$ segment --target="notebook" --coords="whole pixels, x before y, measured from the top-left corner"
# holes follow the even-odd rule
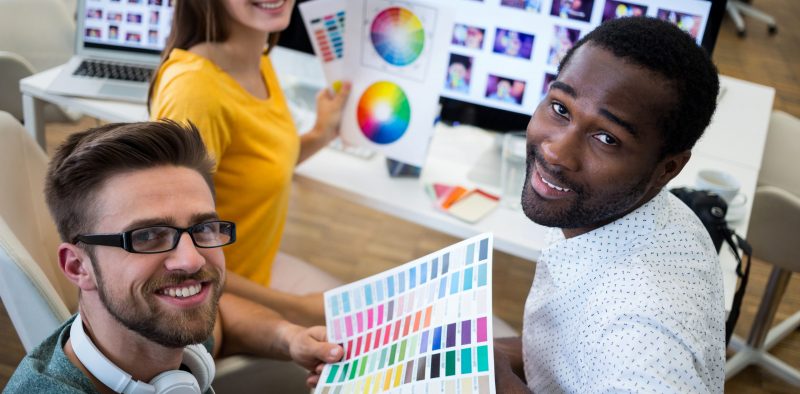
[[[47,89],[49,92],[67,95],[119,100],[142,103],[146,102],[149,81],[160,60],[160,54],[165,45],[171,24],[174,0],[77,0],[76,53],[63,67],[60,73]]]

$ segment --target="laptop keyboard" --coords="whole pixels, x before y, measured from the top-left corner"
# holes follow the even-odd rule
[[[148,82],[154,70],[152,68],[135,66],[118,63],[92,60],[83,60],[77,69],[73,73],[73,75],[97,78],[107,78],[117,80],[137,82]]]

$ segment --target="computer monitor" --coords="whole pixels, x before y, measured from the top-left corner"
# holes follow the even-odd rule
[[[171,28],[174,0],[83,0],[78,3],[77,29],[82,34],[78,41],[78,52],[98,50],[102,51],[106,50],[119,51],[126,53],[138,53],[159,56],[164,47]]]
[[[314,55],[313,48],[303,22],[298,6],[295,6],[292,12],[290,23],[288,27],[280,33],[278,44],[280,46],[309,54]],[[312,0],[297,0],[296,3],[302,3]]]
[[[442,120],[451,123],[467,123],[486,129],[502,131],[524,130],[533,112],[555,76],[559,62],[576,41],[604,21],[614,18],[639,15],[655,17],[672,21],[695,38],[710,54],[714,46],[726,1],[693,0],[497,0],[492,2],[462,1],[451,39],[446,85],[441,91],[442,103]]]
[[[441,120],[453,124],[470,124],[485,129],[499,131],[524,130],[530,117],[556,73],[559,61],[578,39],[607,19],[639,15],[655,17],[671,21],[690,34],[710,55],[714,46],[725,7],[726,0],[456,0],[458,9],[454,26],[449,38],[448,68],[440,71],[446,75],[445,85],[440,88],[440,100],[442,105]],[[279,45],[314,54],[298,11],[295,8],[289,28],[282,35]]]

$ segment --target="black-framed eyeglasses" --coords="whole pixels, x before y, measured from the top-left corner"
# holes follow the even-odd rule
[[[187,228],[182,228],[164,225],[139,228],[116,234],[103,234],[79,235],[73,240],[73,244],[80,242],[91,245],[97,245],[119,247],[131,253],[149,254],[167,252],[176,248],[180,240],[181,235],[185,232],[189,234],[195,246],[199,248],[216,248],[234,243],[236,239],[235,223],[227,221],[211,221],[196,224]]]

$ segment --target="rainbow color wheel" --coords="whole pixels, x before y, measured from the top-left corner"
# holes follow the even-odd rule
[[[371,41],[378,54],[389,63],[396,66],[405,66],[415,61],[422,52],[425,40],[424,28],[419,18],[413,13],[407,9],[398,7],[391,7],[380,12],[373,21],[371,27]]]
[[[408,98],[402,89],[394,83],[386,81],[381,81],[373,84],[365,90],[358,103],[357,112],[357,119],[360,129],[368,139],[378,144],[388,144],[396,141],[403,136],[409,126],[411,111]]]

